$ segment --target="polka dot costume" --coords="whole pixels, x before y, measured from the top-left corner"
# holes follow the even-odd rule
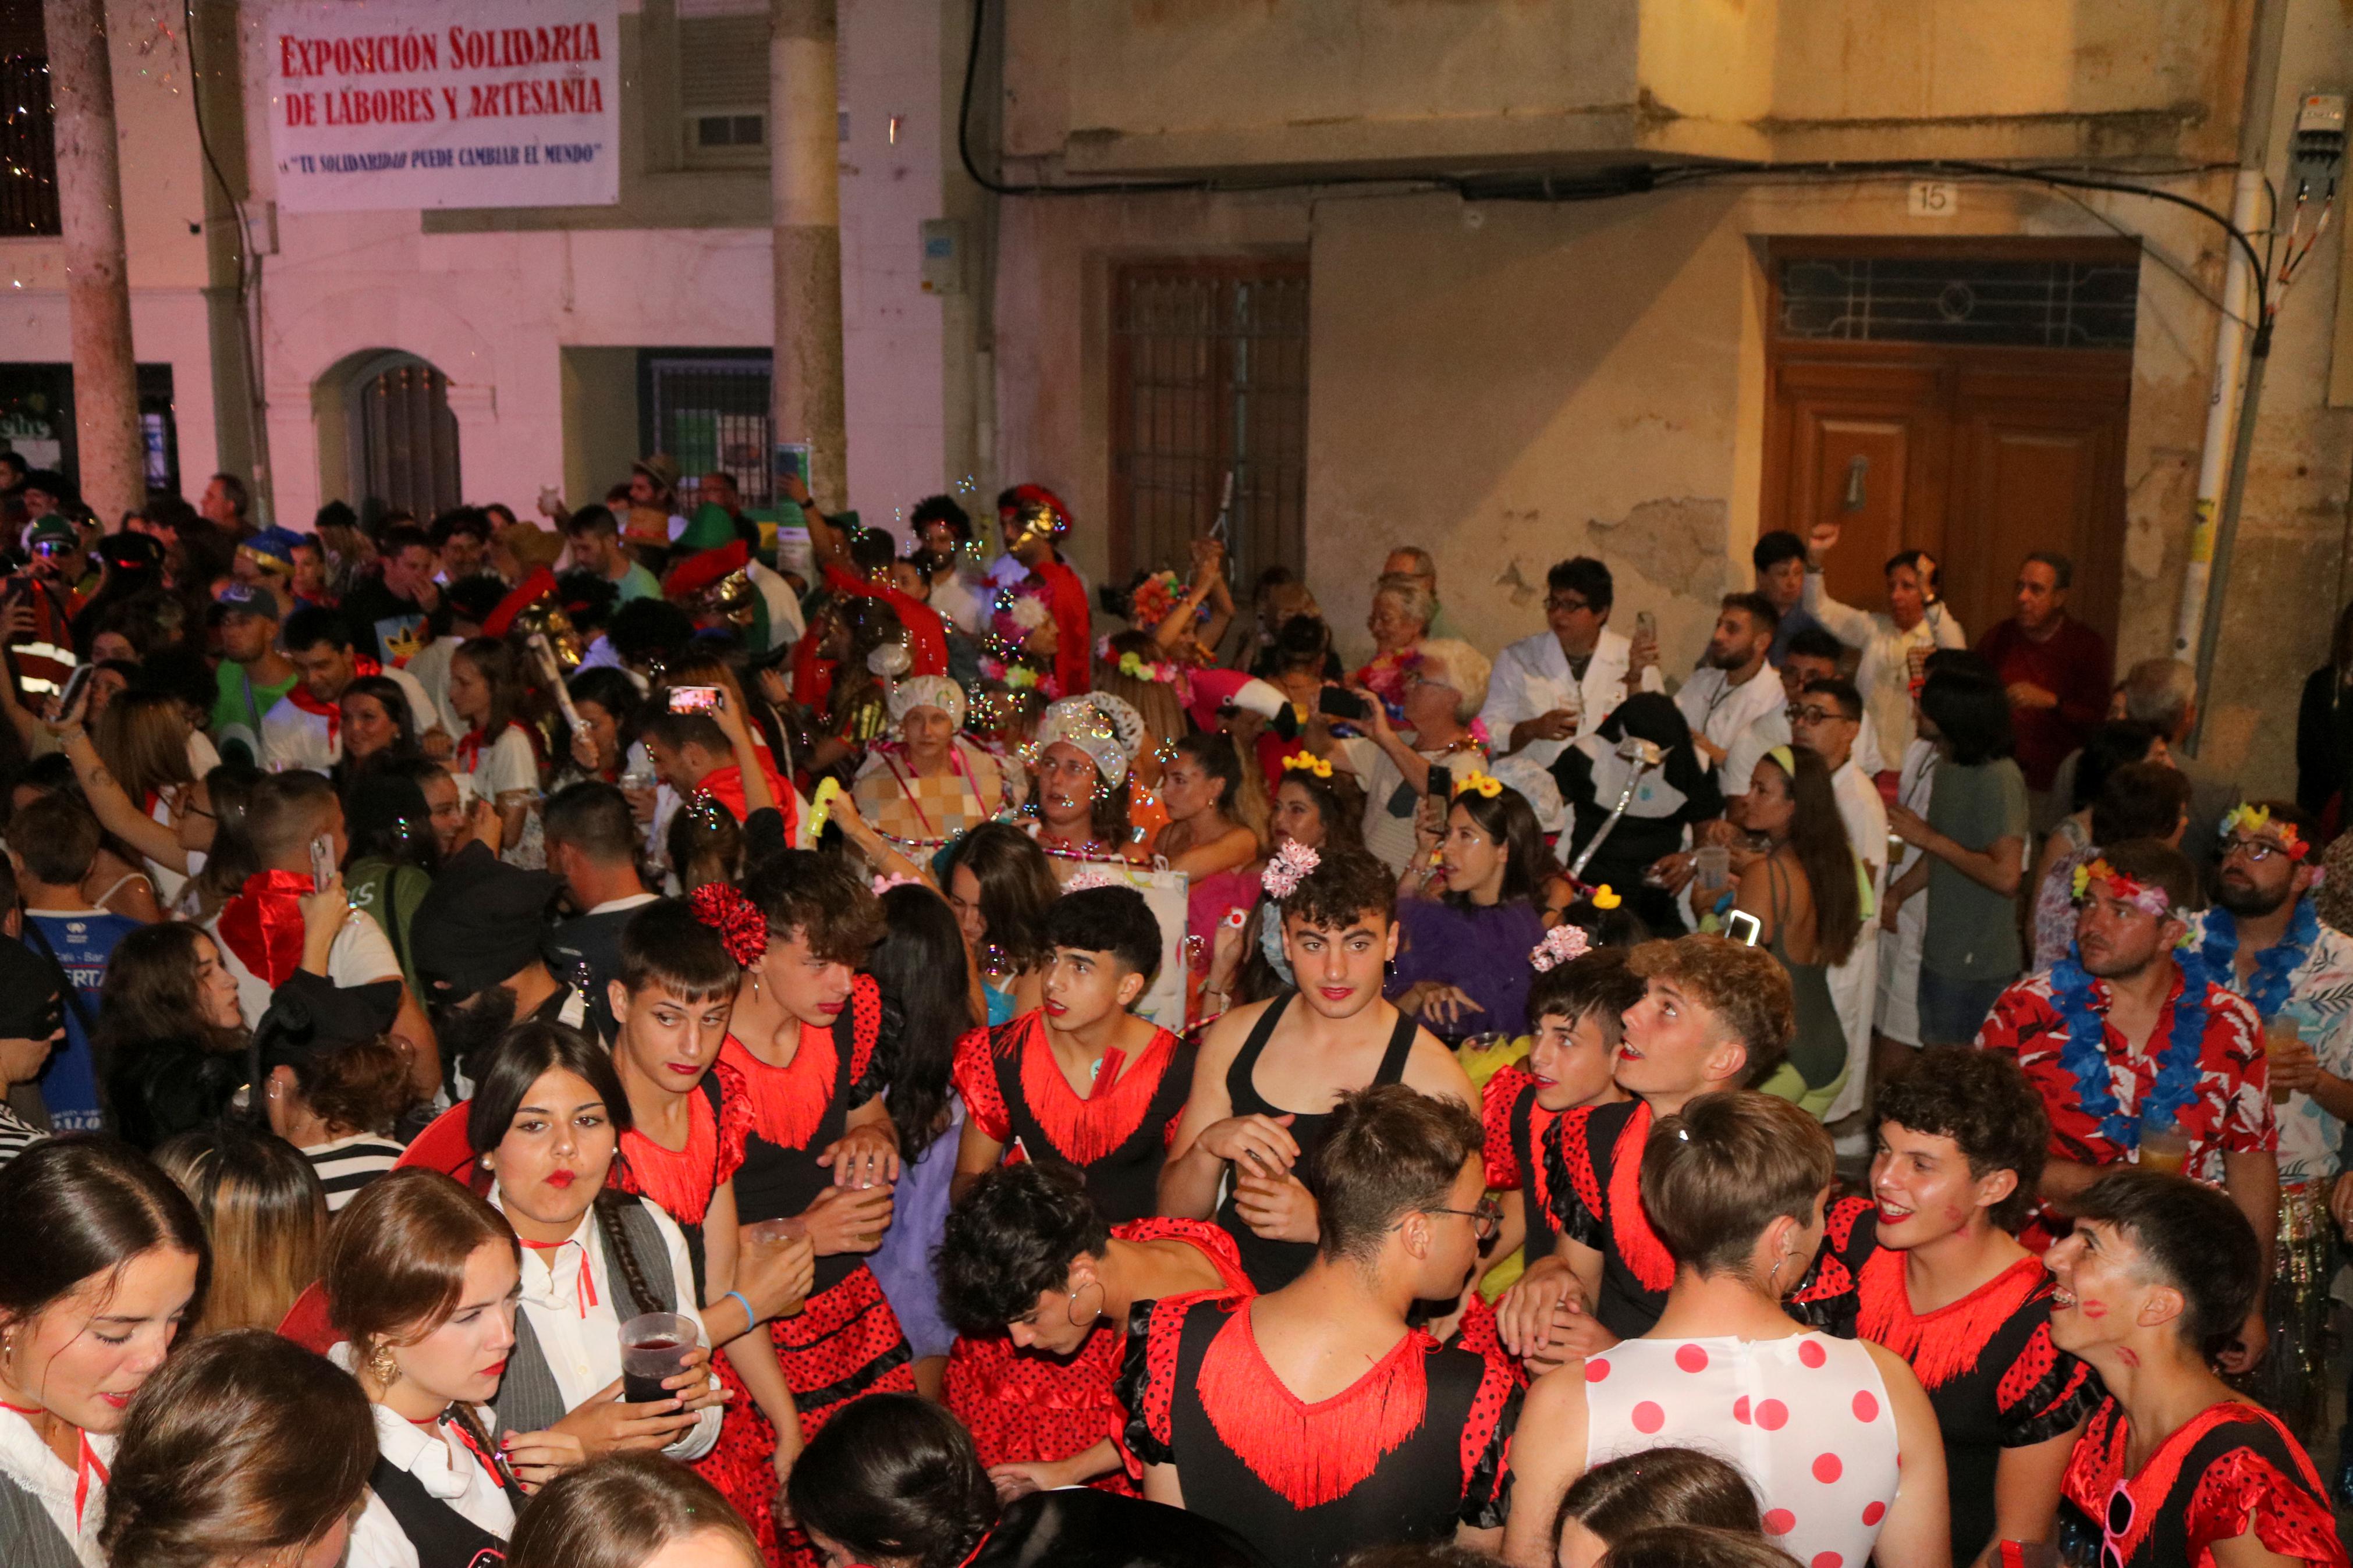
[[[1883,1383],[1865,1346],[1808,1331],[1779,1340],[1746,1342],[1734,1338],[1626,1341],[1586,1361],[1588,1436],[1587,1466],[1662,1446],[1708,1450],[1738,1466],[1758,1488],[1767,1531],[1807,1568],[1864,1568],[1900,1479],[1896,1432]]]

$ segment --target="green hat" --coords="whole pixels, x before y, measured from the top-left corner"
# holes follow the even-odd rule
[[[25,537],[26,546],[29,549],[44,542],[59,542],[77,547],[80,542],[79,532],[74,524],[59,514],[52,512],[44,515],[31,524]]]
[[[675,548],[689,552],[717,548],[734,542],[737,537],[732,518],[724,508],[714,502],[704,502],[697,508],[685,530],[674,542]]]

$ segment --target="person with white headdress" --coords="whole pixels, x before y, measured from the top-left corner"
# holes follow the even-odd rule
[[[1040,719],[1034,738],[1031,835],[1056,860],[1057,877],[1064,877],[1081,860],[1124,859],[1140,865],[1151,859],[1157,824],[1148,825],[1135,815],[1131,768],[1146,734],[1144,721],[1131,703],[1105,692],[1093,692],[1055,701]]]
[[[872,745],[850,792],[861,816],[880,832],[904,842],[934,847],[1001,814],[1015,801],[1002,763],[962,734],[968,706],[963,689],[945,676],[928,675],[899,679],[886,699],[892,736]]]

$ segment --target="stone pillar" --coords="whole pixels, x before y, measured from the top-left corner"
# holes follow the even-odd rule
[[[83,500],[109,529],[119,527],[123,512],[145,503],[144,449],[139,418],[113,94],[103,0],[43,0],[55,121],[55,149],[62,235],[65,243],[79,488]]]
[[[773,386],[776,441],[808,443],[815,500],[828,512],[842,510],[848,497],[840,262],[836,0],[772,0],[770,135],[774,238],[775,346]]]

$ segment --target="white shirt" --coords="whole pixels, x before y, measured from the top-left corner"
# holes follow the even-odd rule
[[[1366,795],[1362,832],[1365,847],[1393,871],[1402,873],[1415,853],[1414,819],[1420,797],[1416,795],[1403,816],[1391,815],[1391,802],[1407,785],[1400,770],[1386,751],[1369,738],[1357,737],[1337,742],[1334,759],[1343,761],[1354,771]],[[1474,744],[1451,753],[1431,751],[1416,753],[1435,764],[1450,766],[1458,779],[1487,766],[1484,752]]]
[[[1710,667],[1696,669],[1683,684],[1674,700],[1694,732],[1725,752],[1754,724],[1768,713],[1786,710],[1787,696],[1778,671],[1767,661],[1747,681],[1735,686],[1725,669]],[[1729,792],[1729,781],[1720,779],[1720,786]]]
[[[37,1502],[88,1568],[107,1568],[97,1537],[104,1514],[104,1482],[93,1473],[78,1520],[76,1511],[77,1471],[56,1456],[25,1417],[11,1410],[0,1410],[0,1473]],[[111,1471],[117,1438],[91,1433],[86,1439],[99,1463]]]
[[[1846,961],[1831,967],[1826,979],[1847,1041],[1849,1077],[1823,1120],[1832,1122],[1861,1109],[1867,1074],[1880,962],[1877,911],[1887,883],[1887,821],[1885,805],[1870,771],[1852,757],[1832,773],[1831,781],[1852,853],[1871,869],[1871,897],[1857,940]]]
[[[1508,747],[1513,726],[1557,709],[1567,709],[1579,714],[1574,739],[1594,732],[1626,695],[1625,676],[1631,663],[1630,639],[1605,627],[1599,634],[1582,681],[1577,680],[1555,635],[1548,629],[1507,645],[1494,660],[1481,717],[1495,744]],[[1533,741],[1515,754],[1548,770],[1568,742],[1563,741]],[[1643,691],[1657,692],[1664,689],[1659,670],[1654,666],[1644,670],[1639,684]]]
[[[423,647],[398,668],[414,679],[427,697],[432,726],[453,737],[463,734],[467,727],[448,705],[447,693],[449,662],[463,639],[445,636]],[[426,709],[421,709],[415,716],[419,726],[427,726]]]
[[[475,1455],[444,1425],[427,1429],[385,1406],[371,1405],[380,1458],[414,1477],[429,1495],[502,1541],[512,1534],[516,1518],[510,1500]],[[387,1507],[370,1490],[362,1516],[352,1531],[345,1568],[420,1568],[419,1555]],[[332,1359],[344,1365],[350,1359],[350,1346],[337,1345]],[[488,1430],[488,1413],[477,1407],[475,1413]]]
[[[959,573],[951,573],[934,580],[929,603],[932,608],[967,634],[977,636],[983,632],[990,614],[990,599],[975,591]]]
[[[330,950],[327,978],[334,986],[346,987],[403,978],[399,964],[380,925],[362,910],[350,910]],[[227,942],[219,937],[217,914],[203,927],[218,947],[222,963],[237,982],[241,1014],[248,1029],[256,1027],[269,1006],[273,988],[267,980],[251,973]]]
[[[1936,605],[1908,631],[1897,631],[1889,615],[1850,607],[1829,597],[1820,573],[1806,574],[1802,605],[1808,613],[1846,645],[1862,653],[1854,681],[1877,728],[1878,743],[1885,752],[1900,757],[1915,738],[1915,731],[1910,689],[1909,650],[1915,647],[1960,648],[1968,646],[1959,623],[1946,606]]]
[[[1728,797],[1746,795],[1749,789],[1756,763],[1774,746],[1795,744],[1785,705],[1764,712],[1728,749],[1726,757],[1719,766],[1721,792]],[[1883,766],[1876,742],[1875,730],[1867,708],[1850,752],[1851,760],[1864,774],[1875,777]]]
[[[340,728],[331,729],[327,714],[311,712],[295,704],[290,695],[279,700],[262,718],[260,764],[268,771],[304,770],[324,773],[341,761],[343,750]],[[419,736],[442,727],[439,712],[419,680],[405,669],[387,668],[381,673],[400,687],[410,707],[412,721]]]
[[[804,613],[788,580],[754,561],[746,563],[746,577],[762,595],[768,616],[770,648],[785,647],[798,643],[807,632]]]
[[[536,752],[520,723],[512,723],[493,741],[475,752],[471,769],[462,767],[462,757],[451,758],[451,772],[472,777],[475,797],[494,802],[502,794],[537,791],[540,783]]]
[[[622,1377],[619,1304],[628,1300],[621,1270],[606,1254],[601,1228],[593,1213],[584,1215],[572,1237],[554,1250],[526,1245],[522,1250],[520,1306],[533,1331],[567,1410],[575,1409]],[[645,1206],[662,1237],[673,1284],[683,1288],[667,1309],[701,1324],[700,1314],[691,1299],[693,1277],[683,1234],[672,1218],[649,1202]],[[683,1462],[701,1458],[715,1446],[724,1408],[714,1405],[697,1413],[697,1425],[661,1452]],[[583,1302],[581,1287],[584,1261],[590,1271],[590,1301]],[[494,1189],[490,1201],[504,1212],[503,1194]]]

